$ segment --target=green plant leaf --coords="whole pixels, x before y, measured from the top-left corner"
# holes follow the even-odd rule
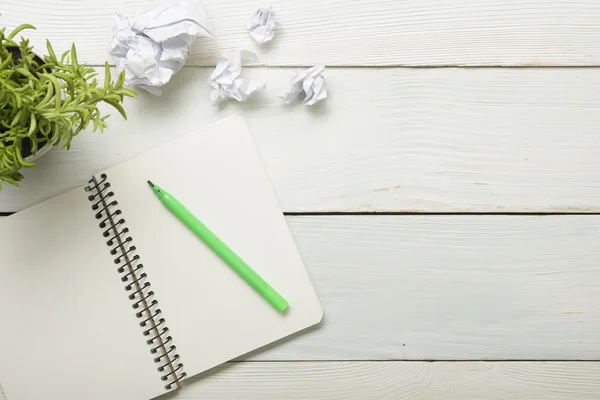
[[[23,157],[22,156],[20,151],[15,151],[16,157],[22,167],[29,168],[33,167],[36,165],[33,163],[25,161]]]
[[[76,70],[79,66],[77,56],[76,48],[74,42],[71,47],[71,61],[73,65],[73,66]]]
[[[122,96],[132,97],[133,98],[137,97],[138,93],[135,91],[131,89],[127,88],[122,88],[118,90],[117,93]]]
[[[22,24],[15,28],[7,38],[9,40],[13,39],[18,33],[26,29],[29,29],[36,30],[35,26],[28,24]]]
[[[123,105],[123,97],[135,97],[138,93],[125,87],[125,72],[120,73],[116,81],[112,81],[110,67],[105,62],[105,80],[101,86],[98,82],[96,70],[79,62],[74,43],[58,60],[50,41],[46,41],[47,55],[42,63],[37,59],[28,39],[22,37],[18,44],[12,39],[19,32],[14,30],[10,39],[5,37],[5,28],[0,28],[0,186],[4,183],[15,184],[22,179],[19,169],[34,166],[22,157],[23,140],[30,140],[31,151],[35,154],[38,150],[40,143],[44,142],[69,148],[73,137],[88,129],[102,132],[107,126],[106,120],[110,116],[102,113],[99,104],[103,102],[116,109],[126,119],[126,114]],[[19,60],[14,60],[6,46],[17,46],[21,53]],[[30,27],[26,25],[18,29],[22,30]]]
[[[59,66],[65,63],[68,56],[70,52],[70,50],[67,50],[62,54],[60,62],[57,66]]]
[[[108,62],[105,62],[105,75],[103,89],[105,92],[109,90],[111,79],[111,72],[110,67]]]
[[[20,109],[13,117],[13,119],[10,125],[11,128],[16,126],[20,120],[21,117],[23,113],[23,109]]]
[[[30,116],[30,125],[28,133],[28,136],[32,136],[36,133],[37,129],[37,121],[34,113],[31,113]]]
[[[56,54],[55,54],[51,44],[49,40],[46,40],[46,47],[49,54],[53,61],[56,61],[57,59]]]
[[[121,71],[116,82],[115,87],[119,89],[123,88],[123,87],[125,80],[125,70],[124,70],[122,71]],[[137,93],[136,94],[137,96]]]
[[[105,102],[115,108],[122,116],[125,120],[127,120],[127,116],[125,111],[121,104],[116,101],[112,100],[105,100]]]

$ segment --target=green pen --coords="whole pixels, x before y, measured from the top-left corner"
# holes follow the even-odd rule
[[[226,263],[257,292],[274,307],[277,311],[282,312],[288,307],[288,302],[236,254],[187,209],[170,194],[148,180],[148,183],[156,195],[167,209],[171,212],[193,232],[216,254]]]

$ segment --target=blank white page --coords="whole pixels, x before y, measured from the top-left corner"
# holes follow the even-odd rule
[[[323,318],[322,308],[270,184],[245,122],[240,117],[231,117],[151,151],[106,171],[142,262],[187,374],[191,376],[313,325]],[[180,201],[269,283],[289,301],[289,308],[283,315],[277,312],[227,265],[165,208],[147,184],[147,180],[152,180]]]
[[[166,391],[149,348],[145,341],[117,269],[87,198],[89,194],[80,188],[0,220],[0,236],[4,245],[0,262],[0,382],[9,400],[104,400],[108,399],[143,400],[158,396]]]

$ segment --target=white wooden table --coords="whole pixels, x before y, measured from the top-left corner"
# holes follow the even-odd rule
[[[287,1],[205,0],[216,34],[214,39],[198,40],[188,64],[166,88],[161,98],[144,93],[126,104],[129,122],[113,116],[106,134],[83,134],[74,141],[71,152],[53,151],[29,172],[20,190],[7,187],[0,195],[0,212],[14,212],[82,184],[92,173],[235,112],[247,119],[327,314],[320,328],[189,381],[185,389],[165,399],[591,399],[600,399],[600,321],[600,67],[600,3],[596,0],[319,0]],[[161,1],[133,0],[7,0],[0,5],[0,25],[35,24],[34,42],[41,50],[47,37],[60,52],[76,41],[80,59],[99,67],[107,58],[107,40],[115,12],[127,13]],[[207,80],[217,55],[230,47],[257,51],[261,63],[243,72],[250,77],[264,77],[268,82],[267,91],[244,104],[228,103],[219,109],[209,105]],[[331,98],[315,107],[284,106],[278,98],[292,67],[326,63]],[[284,25],[272,44],[258,49],[245,32],[245,24],[257,6],[273,5]]]

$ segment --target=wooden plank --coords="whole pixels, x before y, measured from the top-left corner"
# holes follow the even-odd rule
[[[598,276],[598,243],[600,239],[600,216],[339,216],[335,217],[289,217],[288,220],[325,308],[324,323],[319,328],[257,356],[261,360],[319,359],[350,360],[392,359],[411,360],[522,360],[597,360],[600,356],[600,312],[596,306],[600,300],[600,280]]]
[[[260,361],[333,360],[600,360],[600,311],[597,306],[600,301],[600,279],[598,275],[598,244],[600,240],[600,216],[486,216],[378,216],[288,217],[288,221],[323,304],[325,315],[323,323],[315,329],[245,357]]]
[[[446,363],[376,362],[308,363],[248,363],[228,364],[205,376],[191,379],[181,392],[168,395],[164,399],[321,399],[326,400],[343,399],[451,400],[476,399],[501,400],[508,399],[547,400],[568,398],[572,400],[583,399],[596,400],[600,394],[600,384],[597,378],[600,367],[598,363],[492,363],[486,362]]]
[[[264,2],[240,0],[204,0],[215,29],[215,38],[200,40],[195,46],[189,65],[213,65],[216,57],[225,50],[232,48],[256,49],[262,64],[271,66],[310,65],[321,63],[340,66],[370,65],[437,66],[455,65],[548,66],[568,65],[575,66],[600,65],[600,3],[595,0],[580,0],[576,2],[564,0],[483,0],[475,1],[453,0],[379,0],[350,2],[343,0],[306,0],[299,2],[276,0],[270,1],[285,26],[278,31],[273,44],[258,48],[247,35],[245,26],[257,6],[265,6]],[[72,41],[76,39],[80,59],[99,64],[106,61],[108,37],[114,23],[114,13],[130,13],[153,4],[165,3],[161,0],[87,0],[83,1],[63,0],[39,1],[12,1],[2,7],[2,23],[12,27],[21,23],[30,23],[38,26],[38,32],[32,35],[34,44],[44,49],[45,38],[50,39],[57,49],[67,49]]]
[[[109,121],[110,129],[103,134],[81,134],[74,142],[70,152],[54,151],[41,160],[39,167],[26,172],[27,178],[20,191],[8,186],[0,195],[0,211],[16,211],[82,184],[95,172],[231,114],[240,114],[247,120],[283,208],[289,212],[321,211],[498,212],[600,212],[600,166],[598,132],[600,125],[600,68],[492,69],[421,69],[389,68],[333,69],[326,72],[332,96],[312,109],[298,104],[285,106],[277,96],[287,84],[290,70],[285,68],[251,68],[244,71],[246,77],[268,79],[268,90],[246,103],[228,103],[218,109],[208,103],[208,68],[186,68],[175,77],[161,97],[144,94],[126,104],[130,119],[126,123],[116,114]]]
[[[183,389],[159,398],[165,400],[172,399],[201,400],[206,399],[223,400],[242,399],[255,400],[273,399],[354,400],[462,400],[467,399],[510,400],[596,400],[600,395],[600,382],[597,378],[600,373],[600,363],[536,362],[309,362],[298,363],[287,362],[283,363],[229,363],[215,369],[206,374],[186,380]],[[6,400],[0,388],[0,400]]]

